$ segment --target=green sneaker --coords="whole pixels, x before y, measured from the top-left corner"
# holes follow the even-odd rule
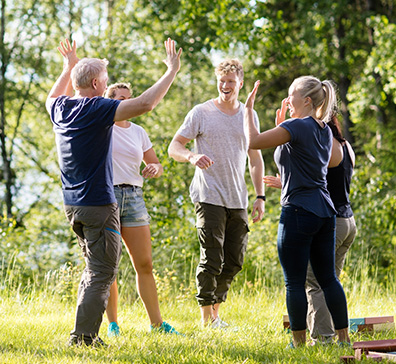
[[[180,333],[173,327],[169,324],[166,322],[164,320],[160,327],[152,327],[154,326],[150,325],[150,332],[156,332],[170,334],[172,334],[184,336],[186,335]]]

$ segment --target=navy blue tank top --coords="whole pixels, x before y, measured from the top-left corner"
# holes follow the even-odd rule
[[[353,172],[353,164],[346,143],[344,143],[343,148],[343,158],[338,167],[328,168],[327,179],[327,187],[334,205],[337,212],[336,217],[348,218],[353,216],[353,212],[351,208],[349,197],[350,191],[350,185]]]

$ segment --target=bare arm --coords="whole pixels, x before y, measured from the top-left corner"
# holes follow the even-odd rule
[[[256,82],[252,91],[248,96],[247,100],[245,104],[245,126],[247,131],[249,146],[249,148],[254,149],[265,149],[275,147],[286,143],[290,141],[291,139],[290,133],[285,129],[278,126],[262,133],[259,133],[254,123],[254,115],[253,110],[255,98],[260,81],[256,81]]]
[[[347,148],[352,161],[353,168],[355,166],[355,162],[356,158],[354,151],[352,147],[348,141],[346,141]]]
[[[191,140],[178,134],[176,134],[170,144],[168,149],[168,153],[170,157],[179,162],[188,162],[202,169],[206,169],[210,167],[214,162],[210,158],[203,154],[198,154],[193,152],[186,148],[186,144]]]
[[[176,53],[175,42],[169,38],[165,43],[167,57],[164,61],[168,68],[164,74],[157,82],[138,97],[126,100],[120,102],[115,114],[114,121],[118,121],[127,120],[153,110],[166,94],[174,80],[176,75],[180,68],[180,58],[182,51],[181,47]]]
[[[55,98],[62,95],[73,96],[73,90],[71,84],[70,74],[75,65],[79,62],[79,58],[76,55],[76,43],[74,40],[71,46],[68,39],[66,39],[65,43],[61,42],[59,47],[57,48],[62,55],[64,60],[63,70],[47,96],[46,105],[47,111],[50,112],[51,105]]]
[[[248,149],[249,163],[249,169],[252,181],[256,194],[261,196],[265,195],[264,190],[263,178],[264,174],[264,162],[260,151],[256,150]],[[260,199],[256,199],[253,205],[252,215],[253,219],[253,223],[260,221],[263,217],[265,210],[265,204],[264,200]]]
[[[143,160],[146,165],[146,166],[142,171],[142,176],[145,178],[156,178],[160,177],[163,173],[163,167],[159,161],[157,156],[153,148],[150,148],[150,149],[143,153]]]

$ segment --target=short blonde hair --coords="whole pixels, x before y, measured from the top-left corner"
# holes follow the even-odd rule
[[[237,59],[227,59],[222,62],[216,67],[215,72],[216,76],[221,76],[219,77],[226,75],[230,73],[234,73],[235,72],[240,80],[243,80],[244,76],[244,73],[242,63]]]
[[[336,107],[337,103],[335,88],[330,80],[321,81],[317,78],[313,76],[303,76],[294,80],[290,87],[290,90],[297,90],[303,98],[310,97],[312,101],[312,105],[315,112],[316,118],[321,120],[327,123],[331,118]]]
[[[76,64],[71,73],[71,78],[73,87],[75,90],[82,89],[86,89],[91,87],[92,81],[95,77],[96,78],[100,77],[102,73],[107,72],[107,67],[108,63],[107,59],[89,58],[83,58]]]
[[[116,83],[109,86],[108,87],[105,94],[105,97],[108,98],[114,99],[116,94],[116,91],[120,89],[124,89],[128,90],[131,94],[132,95],[131,85],[128,83]]]

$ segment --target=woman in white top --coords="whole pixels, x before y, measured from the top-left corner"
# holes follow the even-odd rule
[[[146,132],[143,128],[126,120],[116,122],[113,131],[113,181],[115,193],[119,207],[121,227],[121,234],[133,265],[136,272],[138,294],[142,300],[150,320],[150,330],[179,334],[172,326],[162,320],[159,305],[155,280],[152,271],[151,237],[149,224],[151,219],[147,211],[143,198],[143,178],[159,178],[163,172],[163,168],[159,161]],[[110,290],[110,295],[106,312],[109,321],[108,336],[119,336],[119,328],[117,318],[117,311],[118,291],[116,280]],[[118,83],[108,87],[105,97],[122,100],[131,98],[131,89],[129,84]],[[140,175],[140,167],[143,160],[146,165]]]

